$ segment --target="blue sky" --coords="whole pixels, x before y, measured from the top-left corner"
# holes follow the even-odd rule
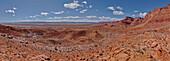
[[[170,0],[0,0],[0,22],[18,22],[33,21],[38,22],[42,21],[49,22],[90,22],[109,21],[116,21],[122,19],[127,16],[136,17],[144,17],[147,13],[147,12],[151,11],[157,7],[162,7],[167,6],[170,2]]]

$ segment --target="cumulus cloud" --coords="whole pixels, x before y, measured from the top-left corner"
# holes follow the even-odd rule
[[[135,9],[134,13],[140,12],[136,10]]]
[[[33,16],[29,16],[29,18],[35,18],[39,17],[39,15],[35,15]]]
[[[86,16],[86,18],[97,18],[97,16]]]
[[[76,11],[79,11],[79,9],[76,9]]]
[[[121,20],[122,19],[116,18],[110,18],[110,20],[117,21]]]
[[[78,4],[78,1],[74,1],[73,3],[65,4],[64,3],[64,7],[72,9],[75,9],[79,7],[80,6],[82,5]]]
[[[145,17],[147,15],[146,11],[145,13],[140,13],[139,16],[141,17]]]
[[[86,3],[88,2],[84,1],[81,3],[88,4]]]
[[[116,15],[124,15],[124,12],[120,11],[113,11],[113,14]]]
[[[45,12],[41,12],[41,15],[47,16],[49,13]]]
[[[36,16],[28,16],[31,18],[36,18]]]
[[[111,20],[115,21],[122,20],[118,18],[113,18],[102,16],[103,17],[99,17],[99,19],[104,20]]]
[[[123,10],[123,8],[119,6],[115,7],[120,10]]]
[[[135,15],[131,15],[134,17],[135,17]]]
[[[15,12],[17,8],[13,7],[14,8],[4,11],[7,13],[11,13],[13,17],[14,15],[15,17]]]
[[[83,9],[85,10],[80,11],[80,13],[84,13],[88,10],[87,9]]]
[[[15,10],[18,8],[14,7],[12,8]]]
[[[99,20],[92,20],[85,19],[81,20],[19,20],[19,22],[99,22]]]
[[[110,17],[101,16],[103,17],[99,17],[99,19],[106,20],[110,20]]]
[[[59,12],[53,12],[51,13],[58,14],[63,14],[65,12],[63,11]]]
[[[13,7],[12,9],[4,11],[7,13],[13,13],[14,14],[16,9],[18,8]],[[14,16],[14,15],[13,14],[13,16]]]
[[[112,7],[106,7],[108,8],[106,9],[115,10],[114,7],[110,6]]]
[[[72,19],[81,18],[79,16],[68,16],[63,18]]]
[[[13,10],[7,10],[4,12],[9,13],[15,13],[15,11]]]
[[[15,14],[11,15],[14,16],[15,16]]]
[[[90,5],[89,8],[92,8],[92,5]]]
[[[118,6],[116,8],[112,6],[108,7],[107,8],[107,9],[112,10],[113,10],[113,15],[124,15],[124,12],[122,10],[124,9],[122,7]],[[116,11],[116,9],[119,9],[121,11]]]
[[[60,19],[64,17],[48,17],[50,18],[46,18],[49,19]]]
[[[76,16],[68,16],[66,17],[50,17],[46,19],[77,19],[82,17]]]

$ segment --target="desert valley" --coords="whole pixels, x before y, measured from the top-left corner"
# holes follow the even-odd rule
[[[0,60],[3,61],[58,61],[170,61],[170,5],[161,8],[157,8],[152,11],[148,12],[148,13],[144,18],[138,17],[134,18],[130,17],[126,17],[125,19],[118,21],[114,21],[85,24],[45,24],[41,25],[33,24],[15,24],[7,23],[0,25]]]

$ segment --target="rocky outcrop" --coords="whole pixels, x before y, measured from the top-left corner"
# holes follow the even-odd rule
[[[143,22],[158,22],[169,21],[170,19],[170,3],[168,6],[161,8],[157,8],[152,11],[148,12],[148,13],[145,17]]]
[[[135,26],[139,24],[142,24],[142,20],[145,18],[137,17],[135,18],[134,19],[134,20],[131,24],[131,26]]]
[[[134,18],[130,17],[124,17],[126,18],[122,20],[119,22],[119,26],[120,25],[127,27],[135,26],[136,25],[141,24],[141,23],[143,19],[144,18],[138,17]]]

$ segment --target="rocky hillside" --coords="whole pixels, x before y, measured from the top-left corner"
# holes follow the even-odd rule
[[[161,8],[157,8],[152,11],[148,12],[148,13],[145,17],[145,18],[140,20],[136,25],[139,25],[139,26],[138,27],[147,25],[145,26],[154,26],[152,25],[162,26],[168,24],[170,21],[170,3],[169,5]],[[142,24],[140,25],[138,24]],[[122,19],[122,21],[123,21],[123,20]],[[127,21],[128,21],[128,20],[127,19]]]
[[[121,20],[118,25],[122,25],[126,27],[133,26],[140,24],[141,24],[141,23],[143,19],[144,18],[138,17],[134,18],[130,17],[125,17],[125,19]]]
[[[156,22],[169,21],[170,19],[170,3],[168,6],[161,8],[157,8],[152,11],[148,12],[148,13],[145,17],[144,21],[142,22],[147,22],[147,20],[151,22]]]
[[[107,22],[101,22],[98,24],[104,24],[102,23],[107,24],[114,23],[115,24],[116,22],[116,25],[122,25],[124,27],[132,27],[138,25],[140,25],[138,27],[146,25],[148,26],[152,26],[155,25],[160,26],[168,24],[170,21],[170,3],[169,5],[161,8],[157,8],[152,11],[148,12],[148,13],[144,18],[138,17],[134,18],[130,17],[124,17],[126,18],[119,21]]]
[[[26,29],[20,29],[13,27],[8,26],[0,25],[0,33],[4,33],[12,35],[16,35],[19,36],[23,34],[21,33],[30,33],[30,31]]]
[[[50,37],[62,39],[73,39],[74,40],[79,39],[83,39],[81,38],[86,39],[93,39],[91,40],[100,39],[104,37],[97,32],[98,31],[88,30],[72,30],[68,31],[63,31],[59,32],[55,31],[55,32],[48,33],[45,35],[43,36],[47,38],[48,37],[49,38]]]
[[[25,29],[17,28],[9,26],[1,25],[0,23],[0,33],[4,33],[10,35],[19,36],[23,36],[24,34],[35,33],[45,33],[46,31],[35,29]]]

